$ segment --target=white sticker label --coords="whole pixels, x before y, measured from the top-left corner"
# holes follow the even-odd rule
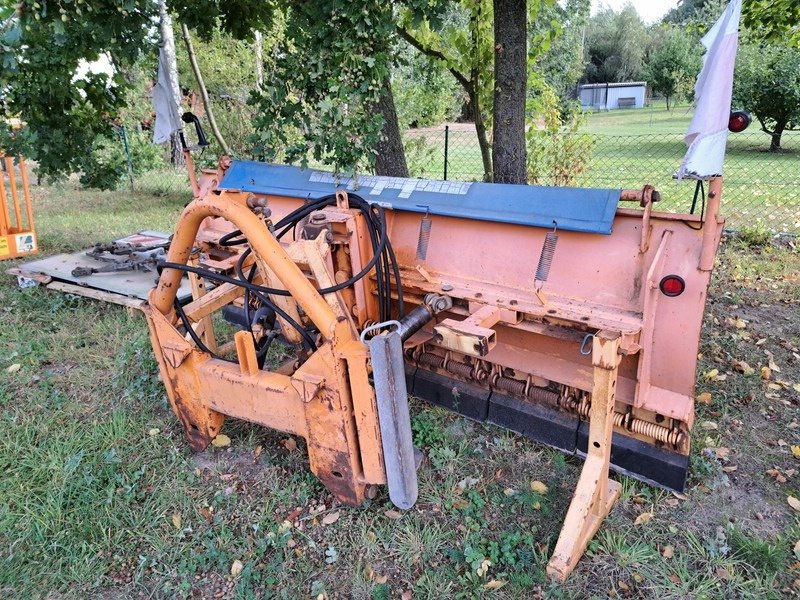
[[[393,189],[400,190],[399,198],[408,198],[415,192],[427,192],[460,195],[466,195],[471,185],[469,182],[446,181],[427,179],[378,176],[361,176],[357,178],[343,177],[338,177],[331,173],[315,171],[309,177],[309,182],[324,183],[344,186],[348,189],[356,191],[364,188],[369,189],[369,195],[378,195],[387,189]]]
[[[20,234],[16,235],[16,247],[18,253],[31,252],[34,250],[35,246],[34,237],[32,233],[28,233],[24,234]]]

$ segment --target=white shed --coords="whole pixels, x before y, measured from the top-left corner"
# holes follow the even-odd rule
[[[578,89],[578,97],[584,109],[609,110],[624,108],[642,108],[644,105],[647,82],[622,82],[620,83],[601,83],[580,85]]]

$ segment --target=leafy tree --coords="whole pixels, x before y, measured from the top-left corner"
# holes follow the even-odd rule
[[[756,33],[764,39],[775,42],[783,42],[796,46],[800,46],[800,3],[796,0],[747,0],[743,2],[742,15],[743,22],[748,29]]]
[[[759,122],[763,131],[771,136],[770,151],[779,151],[781,147],[781,139],[784,131],[800,129],[800,48],[785,45],[762,43],[745,43],[740,46],[734,80],[734,104],[751,112]]]
[[[644,74],[644,60],[648,37],[645,26],[632,4],[627,4],[621,11],[617,12],[607,8],[601,11],[589,20],[586,30],[586,48],[588,60],[584,78],[589,83],[621,82],[641,79]]]
[[[402,40],[399,40],[396,58],[392,73],[392,85],[397,108],[398,118],[401,128],[432,126],[457,117],[463,102],[463,96],[459,85],[441,64],[418,52]]]
[[[494,19],[493,4],[488,0],[458,0],[458,11],[453,19],[437,22],[423,11],[416,13],[407,12],[401,15],[397,29],[400,36],[422,53],[436,61],[449,71],[462,87],[468,99],[469,111],[475,124],[484,170],[484,180],[491,181],[493,177],[493,150],[489,135],[493,121],[493,101],[495,92],[494,65],[495,47],[493,29]],[[535,65],[538,57],[549,49],[551,43],[561,32],[560,24],[549,19],[546,26],[533,27],[535,33],[528,42],[528,65]],[[542,7],[551,6],[554,0],[528,0],[527,5],[527,23],[536,23],[540,16]]]
[[[800,3],[795,0],[744,0],[742,4],[742,24],[751,31],[757,32],[763,40],[788,42],[794,45],[800,44]],[[677,7],[669,11],[664,18],[665,23],[684,25],[700,22],[708,26],[717,19],[727,4],[728,0],[680,0]]]
[[[459,0],[457,14],[447,22],[437,22],[436,18],[407,11],[401,15],[397,29],[399,36],[422,53],[436,61],[449,71],[462,87],[468,99],[472,119],[475,125],[484,168],[484,178],[490,182],[492,175],[492,159],[488,133],[491,129],[491,109],[493,86],[492,4],[487,0]]]
[[[0,32],[0,60],[3,66],[0,76],[0,89],[4,90],[4,113],[19,116],[29,125],[12,139],[6,132],[0,133],[0,145],[13,152],[22,151],[38,161],[40,173],[51,177],[83,170],[100,138],[114,139],[113,125],[125,103],[132,83],[127,76],[146,52],[152,52],[157,44],[157,3],[151,0],[78,0],[56,4],[26,0],[16,5],[14,13],[3,22]],[[243,34],[243,22],[249,27],[267,29],[272,19],[272,4],[253,0],[176,0],[169,4],[190,26],[207,27],[211,20],[233,34]],[[102,55],[107,56],[114,67],[113,74],[99,73],[76,79],[78,68],[83,63],[96,61]]]
[[[670,110],[670,100],[691,99],[683,96],[690,95],[697,75],[702,66],[702,47],[693,36],[678,28],[667,28],[663,36],[650,52],[646,68],[647,81],[653,90],[664,95],[666,100],[667,110]]]
[[[590,0],[568,0],[562,4],[558,2],[542,8],[540,15],[530,26],[529,35],[532,39],[529,46],[533,44],[544,28],[551,28],[554,21],[562,27],[562,33],[554,38],[550,47],[547,51],[538,54],[532,67],[533,72],[541,74],[547,84],[556,92],[565,108],[568,103],[566,99],[571,98],[577,84],[584,72],[586,61],[584,50],[584,35],[589,16],[590,8]],[[536,85],[529,86],[532,92],[536,92]]]
[[[585,120],[585,116],[578,102],[569,103],[564,107],[557,94],[548,84],[541,82],[538,95],[530,101],[529,111],[540,117],[543,126],[529,127],[525,134],[528,148],[526,168],[529,182],[539,185],[573,186],[577,184],[577,178],[587,170],[594,144],[593,138],[588,134],[579,132]]]
[[[355,170],[358,166],[365,167],[374,159],[373,149],[380,140],[384,119],[374,108],[381,100],[391,58],[391,41],[394,30],[391,6],[384,2],[342,3],[335,0],[325,0],[311,3],[295,3],[288,12],[284,39],[275,49],[274,65],[265,72],[265,82],[256,100],[258,109],[255,121],[258,154],[264,158],[306,162],[310,156],[317,161],[331,162],[337,170]]]

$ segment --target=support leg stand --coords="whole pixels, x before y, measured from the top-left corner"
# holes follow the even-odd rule
[[[547,574],[554,581],[564,581],[584,553],[589,542],[620,495],[620,483],[608,480],[615,394],[620,356],[618,352],[621,337],[618,333],[600,332],[594,337],[593,352],[594,380],[591,400],[588,453],[579,481],[553,554],[547,566]]]

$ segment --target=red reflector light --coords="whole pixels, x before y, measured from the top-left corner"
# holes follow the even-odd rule
[[[683,293],[685,289],[685,281],[680,276],[674,275],[668,275],[662,279],[659,285],[660,291],[665,295],[669,297],[674,297]]]
[[[728,127],[729,131],[736,133],[744,131],[751,123],[751,116],[745,111],[733,111],[730,115]]]

